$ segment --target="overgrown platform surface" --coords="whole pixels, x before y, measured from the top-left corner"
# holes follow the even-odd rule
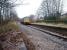
[[[26,48],[22,37],[19,36],[21,35],[17,32],[11,32],[6,35],[5,36],[4,38],[3,36],[4,40],[3,42],[3,38],[1,42],[2,44],[3,50],[20,50],[22,48],[24,50],[28,50]]]
[[[16,22],[9,22],[9,23],[0,27],[0,45],[1,43],[0,48],[2,50],[35,50],[35,48],[33,44],[27,36],[26,34],[20,31],[18,26]]]
[[[18,31],[18,26],[17,26],[15,21],[11,22],[10,22],[6,24],[2,25],[0,25],[0,40],[1,48],[4,50],[18,50],[22,48],[22,49],[26,49],[25,46],[24,42],[22,37],[20,37],[19,30]]]

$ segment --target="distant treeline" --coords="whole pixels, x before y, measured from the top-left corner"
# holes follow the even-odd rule
[[[62,23],[67,24],[67,18],[61,19],[56,19],[53,17],[48,18],[43,20],[37,20],[37,22],[41,22],[52,23]]]
[[[63,1],[65,0],[43,0],[43,2],[42,2],[40,7],[39,8],[37,12],[37,16],[40,17],[41,17],[42,15],[43,19],[37,21],[41,22],[42,20],[42,22],[55,23],[60,23],[58,22],[63,23],[67,23],[67,14],[62,15],[63,13]]]

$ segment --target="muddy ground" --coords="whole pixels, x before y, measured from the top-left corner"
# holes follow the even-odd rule
[[[23,47],[25,47],[21,49],[30,50],[35,50],[35,47],[31,41],[27,36],[25,33],[19,32],[11,32],[13,31],[9,32],[5,34],[0,36],[0,45],[1,43],[0,47],[1,49],[0,50],[20,50],[22,46]]]

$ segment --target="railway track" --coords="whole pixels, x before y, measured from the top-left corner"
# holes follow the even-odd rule
[[[27,25],[27,26],[35,29],[41,31],[50,35],[55,36],[59,38],[64,39],[66,42],[67,40],[67,29],[63,28],[58,28],[45,26],[39,25],[35,25],[31,24],[33,25]]]
[[[53,32],[46,30],[45,30],[41,28],[36,27],[32,25],[28,25],[26,26],[40,31],[52,36],[55,38],[60,39],[58,40],[63,39],[60,41],[58,41],[52,38],[45,37],[45,38],[50,40],[54,42],[54,43],[58,43],[60,45],[65,46],[63,47],[67,48],[67,37],[56,34]],[[43,35],[44,35],[44,34],[43,33]],[[62,41],[62,42],[61,43],[61,41]]]
[[[47,41],[51,41],[51,42],[59,45],[65,47],[63,48],[67,48],[67,41],[63,41],[66,40],[67,40],[67,39],[62,37],[62,38],[59,36],[53,34],[49,34],[53,32],[48,32],[44,31],[44,29],[43,28],[39,28],[39,26],[37,27],[38,26],[28,25],[21,25],[24,29],[24,30],[30,31],[26,33],[28,33],[28,34],[33,36],[34,39],[34,36],[39,36],[39,38],[44,38],[40,40],[43,40],[47,39]],[[28,29],[29,29],[30,30],[28,30]],[[48,31],[48,30],[47,29],[47,31]],[[41,42],[42,42],[43,41],[41,41]],[[37,45],[37,44],[36,43],[36,45]]]

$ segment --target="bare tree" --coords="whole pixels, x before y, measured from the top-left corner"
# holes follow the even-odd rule
[[[2,21],[9,20],[11,16],[9,15],[12,13],[14,13],[11,11],[13,7],[20,5],[21,5],[21,3],[19,4],[15,3],[18,1],[16,0],[0,0],[0,24],[2,24],[4,22]],[[16,13],[12,14],[14,15]],[[20,1],[22,0],[18,0]]]
[[[63,0],[43,0],[42,4],[41,5],[39,10],[37,11],[40,11],[36,13],[40,14],[42,14],[45,18],[50,17],[54,17],[59,18],[61,16],[63,9]],[[40,13],[40,12],[41,12],[42,13]]]

